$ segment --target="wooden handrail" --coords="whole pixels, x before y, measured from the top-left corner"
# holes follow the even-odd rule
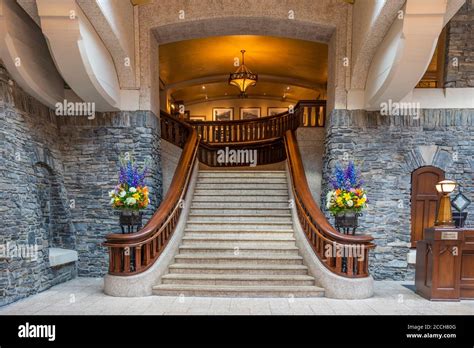
[[[339,275],[350,277],[368,277],[368,251],[374,247],[373,241],[373,237],[366,235],[346,235],[338,232],[328,221],[315,202],[309,189],[303,165],[294,132],[289,129],[285,135],[285,145],[289,170],[291,178],[292,188],[299,219],[306,236],[316,254],[323,264],[333,272]],[[355,252],[356,256],[338,256],[337,253],[332,253],[329,257],[327,251],[339,250],[351,250]]]
[[[199,146],[199,138],[196,131],[186,123],[178,120],[162,112],[161,117],[162,132],[164,127],[167,140],[184,147],[172,181],[166,195],[158,208],[146,225],[136,233],[126,234],[120,234],[116,233],[107,235],[105,244],[109,249],[109,274],[124,276],[138,274],[149,268],[163,251],[173,233],[182,210],[182,201],[185,197],[190,179],[195,163]]]

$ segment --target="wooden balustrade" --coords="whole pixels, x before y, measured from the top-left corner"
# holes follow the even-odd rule
[[[301,126],[324,127],[325,103],[305,102],[298,103],[294,111],[255,120],[249,120],[222,122],[184,122],[163,112],[161,114],[161,130],[162,138],[178,146],[184,148],[167,195],[155,213],[146,225],[138,233],[126,234],[109,234],[104,245],[108,247],[110,253],[109,274],[124,276],[137,274],[146,270],[153,264],[165,248],[177,225],[182,209],[182,201],[186,195],[190,178],[197,158],[203,163],[211,167],[228,166],[249,166],[249,161],[232,162],[219,160],[219,152],[241,151],[241,158],[249,158],[249,151],[256,153],[256,166],[280,162],[287,159],[290,173],[293,193],[298,217],[305,234],[315,253],[323,264],[332,272],[342,276],[354,278],[368,276],[368,251],[374,247],[372,236],[363,235],[344,235],[334,229],[314,201],[308,186],[295,135],[294,130]]]
[[[294,130],[300,127],[325,127],[326,101],[300,101],[295,107],[283,113],[277,115],[248,120],[222,121],[188,121],[201,137],[201,142],[214,144],[219,143],[253,142],[282,137],[287,130]]]
[[[168,192],[155,213],[144,227],[136,233],[128,234],[107,234],[105,244],[109,249],[109,274],[113,275],[126,276],[137,274],[143,272],[153,264],[165,248],[177,225],[183,207],[182,202],[185,198],[190,178],[196,161],[199,144],[199,138],[196,131],[187,124],[161,112],[162,135],[166,140],[183,147],[181,156]]]
[[[300,101],[295,108],[299,113],[300,127],[325,127],[326,113],[326,101]]]
[[[250,166],[250,160],[254,161],[253,165],[262,165],[280,162],[285,160],[286,154],[283,139],[280,137],[261,141],[218,144],[209,144],[201,143],[199,148],[198,157],[200,162],[212,167],[229,167]],[[224,157],[220,162],[219,160],[219,151],[230,154],[233,151],[235,151],[236,160],[232,162]]]
[[[370,249],[374,247],[373,238],[367,235],[347,235],[340,233],[332,227],[315,202],[309,189],[307,182],[305,173],[294,132],[289,129],[285,135],[285,145],[295,204],[299,220],[307,238],[315,253],[323,264],[330,270],[335,273],[342,276],[354,278],[368,276],[368,254]]]

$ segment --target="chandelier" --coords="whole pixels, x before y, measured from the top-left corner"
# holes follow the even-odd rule
[[[235,86],[239,88],[241,97],[246,97],[246,91],[248,87],[256,85],[258,79],[258,75],[253,73],[245,66],[244,62],[244,58],[245,50],[241,50],[242,56],[242,62],[236,72],[230,74],[229,80],[229,84]]]

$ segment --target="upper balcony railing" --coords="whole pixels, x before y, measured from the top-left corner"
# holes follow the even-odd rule
[[[188,121],[201,137],[201,142],[214,144],[223,143],[253,142],[283,137],[287,130],[294,130],[300,127],[325,127],[326,101],[299,101],[296,106],[283,113],[256,119],[227,121]]]

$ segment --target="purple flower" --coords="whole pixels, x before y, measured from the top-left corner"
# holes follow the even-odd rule
[[[132,187],[145,186],[145,179],[147,175],[148,171],[148,167],[145,165],[143,170],[140,170],[137,164],[131,158],[127,160],[121,159],[121,165],[119,171],[119,185],[123,185],[125,186]]]
[[[360,170],[357,170],[353,162],[351,160],[348,165],[344,170],[337,162],[334,172],[333,176],[330,181],[334,189],[339,189],[349,191],[352,189],[360,188],[362,186],[363,182],[360,177],[361,175]]]

